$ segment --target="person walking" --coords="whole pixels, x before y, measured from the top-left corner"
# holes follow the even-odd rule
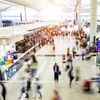
[[[0,81],[3,80],[1,69],[0,70]]]
[[[75,58],[76,50],[76,48],[74,47],[72,48],[73,58]]]
[[[29,98],[29,94],[28,93],[31,89],[31,78],[28,78],[26,85],[26,98]]]
[[[100,92],[100,73],[99,73],[96,79],[97,83],[98,91],[99,94]]]
[[[82,60],[85,60],[85,55],[86,51],[83,47],[82,52]]]
[[[54,90],[54,92],[53,96],[51,100],[61,100],[61,98],[58,91],[56,90]]]
[[[75,75],[76,73],[75,77],[76,85],[77,83],[80,79],[80,72],[79,68],[76,68],[75,71]]]
[[[19,99],[24,100],[22,99],[26,97],[26,85],[27,83],[24,77],[22,77],[21,89],[21,93],[20,94]]]
[[[5,86],[3,82],[0,82],[0,84],[2,88],[2,94],[1,92],[3,99],[4,100],[6,100],[6,95],[7,91]]]
[[[78,47],[79,43],[77,39],[76,44],[77,49],[78,51]]]
[[[36,99],[37,95],[38,94],[39,94],[39,98],[42,99],[42,94],[40,90],[41,89],[41,85],[39,81],[39,77],[38,79],[37,77],[34,83],[35,87],[35,95],[34,99]]]
[[[54,66],[53,65],[54,76],[54,80],[58,82],[59,80],[59,74],[60,70],[59,72],[59,67],[56,62]]]
[[[71,55],[70,54],[70,48],[67,48],[67,56]]]
[[[69,86],[71,89],[72,82],[74,78],[72,71],[73,71],[73,66],[71,64],[70,68],[71,67],[69,70],[68,75],[70,83],[69,81]]]

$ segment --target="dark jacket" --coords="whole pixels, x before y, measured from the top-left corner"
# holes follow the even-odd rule
[[[53,69],[55,73],[58,73],[59,71],[59,66],[58,65],[54,65]]]

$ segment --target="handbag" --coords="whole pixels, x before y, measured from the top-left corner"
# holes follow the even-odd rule
[[[41,89],[41,85],[39,85],[38,84],[37,89]]]
[[[25,91],[25,87],[22,87],[22,93],[26,92]]]
[[[71,76],[72,81],[74,78],[74,76]]]
[[[59,71],[59,75],[61,75],[61,71]]]
[[[69,65],[66,65],[65,71],[66,71],[71,67]]]

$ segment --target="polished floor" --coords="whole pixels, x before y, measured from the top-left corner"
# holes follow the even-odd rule
[[[75,80],[74,80],[72,84],[72,88],[69,87],[69,80],[66,70],[65,72],[65,67],[66,65],[62,63],[62,56],[56,56],[59,55],[66,54],[66,50],[69,46],[71,49],[74,45],[75,47],[75,40],[74,38],[69,36],[70,37],[63,37],[59,36],[61,37],[54,37],[55,49],[56,47],[55,52],[53,52],[52,47],[52,45],[46,45],[39,50],[36,54],[36,55],[38,62],[38,70],[36,74],[36,76],[40,76],[42,87],[41,91],[43,96],[42,100],[51,100],[53,94],[53,90],[56,89],[58,90],[61,97],[61,100],[100,100],[100,94],[96,92],[98,91],[98,89],[95,82],[92,84],[93,92],[91,93],[84,93],[82,90],[82,81],[85,79],[90,79],[90,77],[96,77],[96,76],[98,72],[98,68],[95,63],[96,61],[95,57],[94,57],[88,61],[83,61],[82,62],[81,57],[76,57],[74,60],[73,65],[74,69],[74,73],[73,73],[75,76],[75,69],[78,67],[80,70],[80,80],[76,85]],[[29,77],[29,76],[25,71],[25,69],[27,65],[27,63],[25,62],[19,72],[6,84],[7,90],[7,100],[19,100],[18,98],[20,95],[21,82],[21,77]],[[59,81],[59,83],[55,83],[53,80],[53,66],[55,62],[58,63],[59,66],[61,71],[61,75]],[[30,94],[30,98],[26,99],[26,98],[21,100],[34,100],[34,84],[32,84],[32,89],[29,94]],[[56,55],[55,57],[51,56],[43,56],[46,54],[50,55],[54,54]],[[81,54],[82,49],[78,49],[77,53]],[[41,100],[39,99],[38,99],[38,95],[36,100]],[[39,56],[40,55],[42,56]],[[34,82],[34,79],[33,80]]]

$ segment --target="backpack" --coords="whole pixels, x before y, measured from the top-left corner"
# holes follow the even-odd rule
[[[25,91],[25,87],[22,87],[22,93],[26,92]]]

